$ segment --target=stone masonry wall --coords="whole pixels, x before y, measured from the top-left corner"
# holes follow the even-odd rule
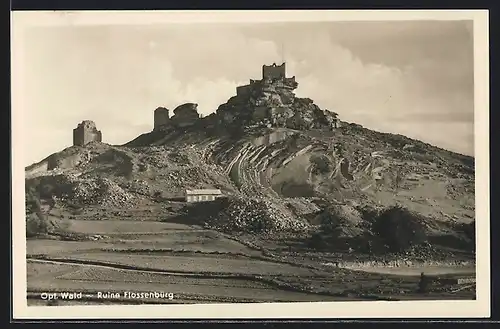
[[[73,146],[83,146],[89,143],[94,141],[98,142],[102,142],[102,135],[101,131],[97,130],[94,122],[90,120],[83,120],[73,131]]]

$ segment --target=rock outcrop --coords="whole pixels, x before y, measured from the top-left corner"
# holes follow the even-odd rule
[[[174,126],[179,127],[185,127],[190,126],[196,123],[200,118],[197,108],[198,104],[194,103],[186,103],[181,105],[174,109],[174,114],[170,120]]]

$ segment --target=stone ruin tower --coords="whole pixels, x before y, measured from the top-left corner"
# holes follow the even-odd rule
[[[169,124],[170,123],[169,110],[163,107],[158,107],[154,112],[154,130],[156,130],[160,128]]]
[[[286,67],[284,62],[280,65],[276,65],[276,63],[271,64],[273,65],[263,65],[262,70],[262,76],[263,80],[270,80],[285,79],[286,77]]]
[[[102,142],[102,136],[101,131],[97,130],[96,126],[94,122],[90,120],[83,120],[73,131],[73,146],[83,146],[93,141]]]

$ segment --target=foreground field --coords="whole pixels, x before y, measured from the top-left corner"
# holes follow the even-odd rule
[[[27,241],[27,259],[28,299],[30,305],[80,303],[144,303],[253,302],[332,301],[336,300],[458,298],[473,299],[475,295],[474,290],[450,286],[437,286],[427,294],[417,294],[418,276],[422,269],[388,270],[377,273],[333,267],[322,266],[312,261],[307,263],[294,258],[274,258],[261,249],[252,247],[213,231],[194,226],[172,223],[125,221],[94,221],[72,220],[69,225],[72,231],[103,236],[97,241],[65,241],[36,239]],[[42,293],[59,293],[81,291],[82,295],[73,300],[66,300],[60,294],[58,300],[49,302],[41,299]],[[145,292],[162,293],[173,298],[132,298],[124,296],[125,292]],[[461,275],[474,273],[473,269],[453,269],[439,272],[434,269],[434,274],[448,274],[454,271]]]

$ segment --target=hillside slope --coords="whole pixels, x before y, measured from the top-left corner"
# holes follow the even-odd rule
[[[255,230],[266,233],[278,231],[301,235],[325,227],[323,220],[325,211],[333,212],[333,217],[348,220],[341,223],[347,237],[353,238],[374,231],[367,224],[367,218],[397,205],[424,218],[426,234],[448,235],[460,231],[461,224],[474,221],[474,200],[472,159],[430,146],[404,137],[378,133],[352,125],[347,125],[335,131],[301,131],[279,128],[252,129],[236,142],[231,135],[211,137],[197,131],[185,131],[180,138],[176,133],[146,134],[124,146],[114,146],[94,142],[84,147],[70,147],[26,169],[26,184],[37,188],[43,200],[53,200],[61,208],[83,208],[96,207],[123,210],[178,202],[186,188],[219,188],[232,198],[224,204],[187,206],[177,214],[184,214],[188,209],[191,217],[201,214],[200,223],[229,232]]]
[[[339,121],[335,113],[321,110],[309,99],[296,98],[291,91],[298,85],[290,78],[284,82],[252,82],[246,90],[222,104],[214,114],[202,119],[196,119],[196,104],[188,103],[189,115],[197,120],[180,127],[173,124],[144,134],[119,147],[97,142],[68,148],[26,168],[26,186],[37,190],[42,200],[65,216],[80,216],[86,219],[106,219],[111,212],[118,216],[143,219],[188,221],[233,234],[251,233],[274,238],[302,239],[314,248],[357,250],[361,252],[401,252],[417,246],[438,246],[470,252],[474,251],[474,159],[399,135],[376,132],[354,124]],[[190,205],[182,202],[183,191],[190,188],[220,188],[226,197],[215,202]],[[182,111],[178,110],[176,122],[182,122]]]

